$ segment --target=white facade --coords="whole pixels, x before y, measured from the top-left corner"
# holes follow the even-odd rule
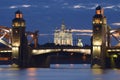
[[[83,47],[83,44],[81,39],[78,39],[78,41],[77,46],[82,47]]]
[[[57,45],[73,45],[73,41],[72,34],[70,29],[66,29],[66,27],[63,23],[61,26],[61,29],[56,29],[54,35],[54,43]]]

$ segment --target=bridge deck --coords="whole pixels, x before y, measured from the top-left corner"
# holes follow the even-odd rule
[[[76,47],[72,46],[74,47],[49,47],[45,48],[47,47],[42,47],[37,49],[33,49],[32,51],[33,55],[43,54],[48,53],[55,52],[59,52],[61,51],[65,52],[78,53],[91,54],[91,49],[87,47],[87,48],[80,47]]]

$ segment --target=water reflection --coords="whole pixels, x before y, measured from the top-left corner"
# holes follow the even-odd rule
[[[28,80],[38,80],[36,79],[37,73],[37,69],[35,68],[28,68],[27,71]]]
[[[53,68],[57,68],[58,69],[62,68],[69,69],[90,69],[90,64],[53,64],[49,67]]]
[[[36,70],[38,69],[34,68],[28,68],[27,71],[28,74],[27,75],[31,77],[38,75],[36,73],[37,71]]]
[[[102,69],[92,69],[93,74],[95,75],[99,75],[104,74],[104,70]]]
[[[0,68],[0,80],[68,80],[66,79],[71,80],[120,80],[120,70],[118,69],[104,69],[106,70],[100,69],[90,69],[90,65],[88,64],[53,64],[52,63],[51,68],[33,68],[21,69],[17,68],[3,67]]]
[[[104,70],[100,69],[92,69],[92,73],[93,73],[94,80],[103,80],[102,75],[104,74]]]

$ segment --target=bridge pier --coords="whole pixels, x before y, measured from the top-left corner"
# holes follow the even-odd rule
[[[34,55],[31,57],[31,61],[30,65],[31,67],[35,67],[48,68],[50,67],[50,63],[49,60],[50,62],[50,57],[49,56],[45,54],[40,54],[42,55]]]
[[[19,47],[13,47],[12,50],[12,62],[13,66],[12,67],[18,67],[23,68],[30,67],[31,51],[30,47],[26,46],[21,46]],[[15,63],[15,66],[14,65]]]
[[[25,34],[25,27],[26,29],[25,24],[25,20],[23,19],[23,15],[21,11],[18,10],[15,14],[15,17],[12,21],[12,52],[13,64],[14,64],[18,65],[16,66],[22,68],[29,67],[30,56],[31,54],[30,55],[31,52],[29,47],[28,46],[27,38]]]
[[[115,62],[113,55],[110,55],[110,56],[111,68],[115,68],[116,67]]]
[[[106,51],[104,50],[103,49],[101,46],[93,46],[92,50],[91,54],[92,52],[91,57],[91,67],[94,68],[105,68],[106,66]]]
[[[113,68],[120,68],[120,62],[119,64],[120,60],[120,55],[116,54],[112,54],[111,56],[110,54],[110,60],[111,64],[110,67]]]
[[[27,47],[23,46],[25,47],[20,47],[20,51],[19,49],[20,53],[19,51],[18,64],[21,69],[22,68],[30,67],[30,66],[31,52],[29,51],[29,47],[25,46]]]

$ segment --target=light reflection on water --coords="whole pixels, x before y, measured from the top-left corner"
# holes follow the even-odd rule
[[[90,69],[90,65],[86,64],[80,64],[82,65],[78,64],[54,64],[56,65],[51,65],[51,68],[30,68],[24,69],[14,68],[10,68],[10,66],[0,66],[1,67],[0,70],[0,80],[120,80],[120,70],[118,69],[108,69],[104,70],[100,69]]]
[[[86,69],[90,68],[90,65],[88,64],[56,64],[49,66],[52,68],[63,69],[61,68],[66,69],[64,68],[69,69],[78,69],[76,68],[80,69],[84,69],[88,68]]]

